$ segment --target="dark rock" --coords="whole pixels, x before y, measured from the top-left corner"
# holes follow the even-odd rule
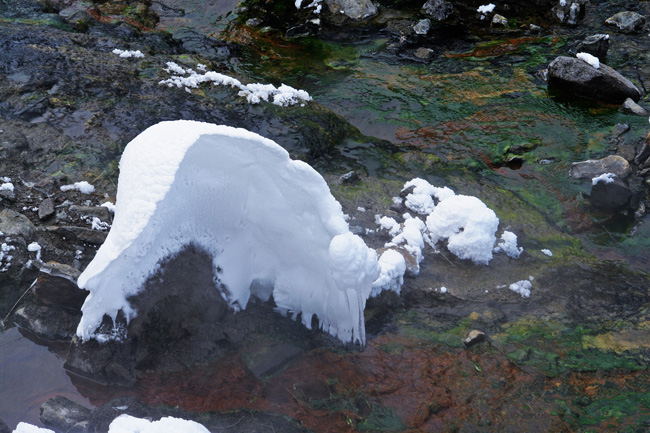
[[[40,220],[44,220],[48,218],[53,215],[54,215],[55,211],[55,203],[54,198],[46,198],[40,203],[38,211],[38,216]]]
[[[649,133],[635,158],[635,162],[637,165],[641,165],[649,156],[650,158],[650,133]]]
[[[13,191],[7,190],[0,190],[0,199],[10,201],[12,202],[15,201],[15,195]]]
[[[40,408],[40,419],[43,424],[58,431],[67,432],[79,432],[84,431],[88,424],[91,416],[91,411],[75,402],[68,399],[62,396],[57,396],[44,402]]]
[[[12,431],[2,419],[0,419],[0,433],[11,433]]]
[[[267,346],[262,346],[256,347],[242,355],[249,370],[259,379],[263,379],[271,376],[284,368],[290,363],[300,357],[303,353],[301,349],[292,345],[282,343],[277,345]]]
[[[636,153],[633,146],[629,144],[621,144],[618,148],[616,152],[616,155],[620,156],[630,163],[633,162],[636,155]]]
[[[355,171],[351,171],[347,173],[346,173],[340,177],[340,182],[343,184],[352,184],[357,182],[361,179],[360,178],[359,174]]]
[[[477,330],[471,330],[463,341],[463,343],[466,347],[470,347],[476,344],[485,340],[486,336],[484,332]]]
[[[354,21],[360,21],[365,20],[374,16],[377,14],[377,6],[370,0],[323,0],[332,15],[342,15]]]
[[[642,116],[647,116],[648,112],[642,107],[635,102],[631,98],[627,98],[624,102],[620,109],[623,113],[627,113]]]
[[[590,201],[592,205],[596,208],[608,210],[615,210],[620,209],[627,205],[632,196],[632,192],[628,186],[623,181],[618,178],[615,178],[611,181],[600,181],[593,185],[592,185]]]
[[[492,19],[492,24],[493,26],[497,26],[506,27],[508,24],[508,20],[504,16],[497,14],[495,14]]]
[[[424,60],[429,60],[433,57],[434,51],[433,49],[425,47],[420,47],[415,51],[414,55],[418,58]]]
[[[627,33],[635,33],[641,31],[647,19],[644,16],[632,11],[624,11],[618,13],[607,19],[604,24],[618,28],[621,31]]]
[[[559,22],[573,26],[577,24],[580,19],[584,17],[586,0],[580,0],[570,1],[570,0],[563,3],[559,2],[552,8],[552,12]]]
[[[108,234],[107,232],[95,230],[83,227],[71,226],[57,227],[56,230],[59,234],[71,234],[81,241],[94,244],[99,245],[103,244]]]
[[[37,304],[33,302],[29,302],[14,312],[13,319],[14,323],[20,327],[28,330],[42,339],[49,341],[69,341],[75,336],[78,323],[81,318],[81,314],[69,311]]]
[[[149,407],[134,397],[130,396],[126,396],[116,398],[98,408],[93,411],[89,422],[88,433],[95,432],[107,432],[112,421],[119,416],[125,414],[139,418],[152,418],[155,414],[155,409]]]
[[[79,216],[83,216],[96,217],[105,222],[112,222],[112,214],[107,207],[103,206],[85,206],[73,205],[69,207],[69,213],[78,215]]]
[[[602,62],[605,62],[607,54],[609,47],[609,35],[605,34],[597,34],[586,37],[577,47],[576,52],[583,52],[591,54],[596,57]]]
[[[36,229],[32,222],[26,216],[9,209],[4,209],[0,214],[0,232],[7,236],[22,236],[27,242],[33,238]]]
[[[548,72],[548,88],[556,88],[584,97],[611,103],[620,104],[628,98],[638,101],[641,97],[641,93],[636,86],[620,74],[608,66],[603,64],[597,69],[580,59],[560,56],[549,65]]]
[[[592,179],[605,173],[613,173],[619,178],[623,179],[629,175],[631,171],[631,168],[628,162],[620,156],[616,155],[611,155],[598,160],[591,160],[576,162],[571,165],[569,173],[572,178],[577,179]]]
[[[36,302],[43,305],[65,309],[75,312],[79,312],[89,292],[80,288],[72,281],[68,279],[46,273],[42,270],[33,287]]]
[[[429,0],[423,5],[422,10],[432,18],[438,21],[443,21],[450,17],[453,13],[453,6],[451,2],[444,0]]]

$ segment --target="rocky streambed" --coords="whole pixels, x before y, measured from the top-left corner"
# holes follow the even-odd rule
[[[0,149],[2,260],[0,279],[0,415],[11,431],[20,420],[62,431],[106,431],[108,422],[120,413],[153,418],[168,415],[197,419],[212,431],[354,431],[646,431],[650,418],[648,356],[648,185],[647,95],[649,71],[648,5],[643,2],[501,2],[489,13],[479,13],[477,2],[402,2],[339,4],[324,1],[320,16],[306,5],[298,11],[293,2],[106,1],[98,2],[20,0],[0,2]],[[175,311],[181,320],[161,320],[164,314],[152,314],[138,345],[83,345],[72,341],[84,295],[73,283],[104,239],[111,221],[121,150],[138,133],[161,120],[190,119],[246,128],[272,139],[319,170],[348,215],[351,228],[376,249],[391,239],[375,222],[375,214],[400,218],[406,210],[392,200],[413,176],[480,198],[500,218],[501,228],[515,232],[524,251],[517,260],[498,253],[487,267],[459,259],[445,250],[426,249],[419,276],[406,278],[400,297],[390,292],[369,301],[366,311],[367,348],[344,347],[319,332],[310,332],[261,302],[234,316],[215,298],[199,312],[202,318],[219,321],[221,330],[195,325],[182,306],[202,303],[185,294],[207,283],[199,252],[189,251],[194,279],[185,279],[186,257],[168,267],[174,288],[155,304],[163,311]],[[198,64],[248,83],[283,83],[308,91],[315,101],[286,107],[265,103],[251,105],[231,87],[206,85],[186,89],[159,85],[173,74],[168,62],[197,70]],[[557,57],[574,59],[577,52],[589,52],[637,88],[620,100],[602,99],[603,81],[585,85],[596,67],[584,62],[560,73],[549,66]],[[507,289],[510,283],[530,281],[530,298]],[[615,172],[617,181],[592,184],[593,177]],[[120,57],[115,50],[140,51],[144,57]],[[77,415],[62,420],[63,411]]]

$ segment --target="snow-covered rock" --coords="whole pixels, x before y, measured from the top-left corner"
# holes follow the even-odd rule
[[[82,308],[83,314],[77,333],[84,340],[104,337],[95,333],[105,314],[114,319],[121,310],[128,321],[138,315],[126,299],[140,292],[148,278],[157,271],[162,260],[173,256],[190,243],[211,254],[215,276],[218,270],[222,296],[233,310],[245,309],[251,295],[251,284],[257,281],[270,281],[274,283],[263,289],[262,297],[272,294],[279,310],[302,315],[302,323],[310,329],[313,315],[318,317],[322,329],[344,342],[365,343],[363,311],[373,283],[380,274],[376,254],[357,236],[350,233],[340,205],[332,196],[323,178],[306,163],[291,160],[287,152],[274,142],[246,130],[191,121],[161,122],[149,128],[128,144],[122,156],[114,220],[110,233],[92,261],[79,278],[78,286],[91,291]]]

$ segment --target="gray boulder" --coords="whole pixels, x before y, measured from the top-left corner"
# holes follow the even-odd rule
[[[90,410],[62,396],[57,396],[48,400],[40,406],[40,419],[43,424],[58,431],[65,432],[81,432],[86,431],[91,415]]]
[[[430,29],[431,23],[432,22],[428,19],[425,19],[421,20],[415,25],[413,29],[416,34],[421,35],[426,35]]]
[[[27,241],[32,239],[36,229],[32,222],[25,216],[12,210],[6,209],[0,212],[0,232],[7,236],[18,236],[22,237]]]
[[[618,178],[623,179],[629,175],[631,171],[631,168],[628,162],[623,157],[616,155],[611,155],[598,160],[589,160],[573,163],[570,168],[570,176],[575,179],[592,179],[606,173],[614,173]]]
[[[453,13],[453,6],[451,2],[444,0],[429,0],[423,5],[422,9],[427,15],[434,19],[438,21],[443,21],[449,18]]]
[[[627,98],[624,102],[620,109],[623,113],[633,114],[641,116],[647,116],[648,114],[647,110],[646,110],[635,102],[630,98]]]
[[[597,34],[586,37],[577,47],[576,52],[583,52],[591,54],[596,57],[603,63],[606,59],[607,54],[609,47],[609,35],[605,34]]]
[[[615,178],[610,181],[600,181],[592,185],[590,201],[595,208],[606,210],[617,210],[627,206],[633,194],[629,187],[620,178]]]
[[[621,104],[628,98],[637,101],[642,97],[641,92],[634,84],[610,67],[601,63],[598,69],[580,59],[561,56],[552,61],[548,69],[548,88],[557,88],[579,96],[598,100],[606,103]]]
[[[355,21],[361,21],[372,17],[377,14],[377,6],[370,0],[323,0],[332,15],[343,15],[348,18]]]
[[[632,11],[624,11],[616,14],[606,20],[604,24],[618,28],[621,32],[628,33],[635,33],[640,32],[645,24],[646,20],[644,16]]]

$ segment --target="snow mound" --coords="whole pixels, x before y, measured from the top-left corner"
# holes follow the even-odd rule
[[[581,52],[576,54],[576,57],[581,60],[587,63],[596,69],[599,69],[600,65],[600,63],[599,59],[591,54],[583,52]]]
[[[602,182],[606,184],[611,183],[616,179],[616,175],[613,173],[605,173],[601,175],[593,178],[592,181],[592,185],[596,185],[597,183]]]
[[[152,421],[124,414],[115,418],[109,426],[108,433],[177,433],[181,432],[186,433],[209,433],[208,429],[202,425],[194,421],[171,417],[164,417],[157,421]]]
[[[128,58],[132,57],[137,58],[142,58],[145,56],[144,55],[141,51],[137,50],[128,50],[114,49],[111,53],[118,55],[122,58]]]
[[[146,280],[158,270],[161,261],[176,254],[190,242],[212,255],[214,269],[220,268],[219,279],[224,286],[222,294],[234,311],[245,308],[251,295],[251,283],[260,286],[259,281],[271,281],[275,284],[258,297],[270,296],[271,290],[279,311],[302,315],[302,323],[310,329],[313,315],[318,316],[321,328],[343,341],[365,343],[363,312],[373,282],[380,276],[376,253],[357,236],[350,233],[340,205],[331,194],[325,180],[305,162],[291,160],[287,152],[274,142],[246,130],[192,121],[161,122],[149,128],[128,144],[122,156],[113,225],[106,239],[93,260],[79,277],[78,286],[91,291],[82,308],[83,315],[76,332],[83,340],[103,338],[95,333],[105,313],[114,320],[121,309],[128,321],[137,315],[126,299],[141,290]]]
[[[393,249],[387,249],[380,257],[378,262],[381,268],[381,272],[379,278],[373,283],[371,295],[373,297],[377,296],[384,290],[390,290],[394,291],[398,294],[400,294],[403,283],[403,277],[406,271],[406,264],[403,255]]]
[[[84,194],[91,194],[95,190],[94,186],[90,184],[86,181],[82,181],[80,182],[76,182],[73,184],[60,186],[60,190],[65,192],[66,191],[77,190]]]
[[[38,427],[24,422],[20,422],[13,431],[13,433],[56,433],[52,430]]]
[[[520,280],[520,281],[513,283],[509,285],[509,289],[519,294],[523,297],[530,297],[532,285],[531,281],[527,280]]]
[[[499,224],[499,220],[493,211],[477,198],[472,196],[456,195],[447,198],[439,203],[434,210],[427,218],[426,224],[430,234],[430,241],[434,244],[443,239],[447,239],[447,246],[450,252],[462,259],[471,259],[474,263],[487,265],[492,258],[493,249],[496,239],[495,234]]]
[[[517,246],[517,235],[509,231],[504,231],[499,241],[493,251],[494,253],[503,252],[508,256],[515,259],[519,258],[519,257],[523,251],[523,248]]]

